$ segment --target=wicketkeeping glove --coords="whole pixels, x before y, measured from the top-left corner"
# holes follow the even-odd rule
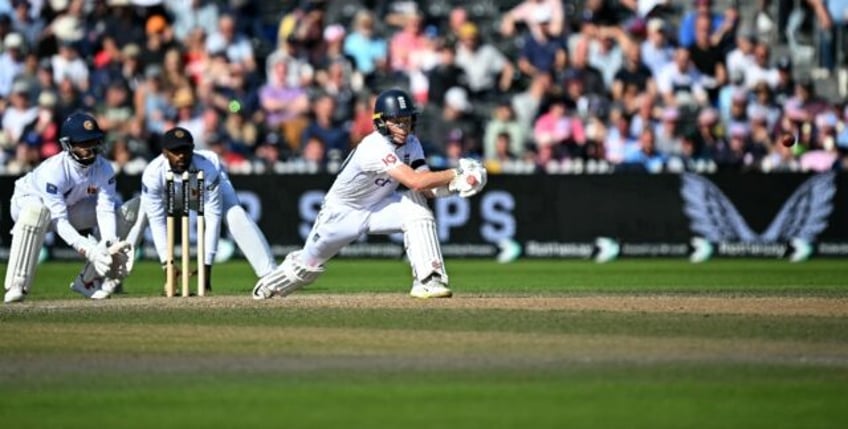
[[[87,241],[82,245],[80,251],[93,266],[98,276],[106,276],[110,271],[112,263],[112,257],[107,248],[108,243],[106,241],[96,242],[93,238],[89,237]]]
[[[108,247],[108,251],[111,256],[111,263],[109,275],[107,277],[118,280],[128,276],[134,262],[134,249],[132,245],[125,241],[118,241]]]

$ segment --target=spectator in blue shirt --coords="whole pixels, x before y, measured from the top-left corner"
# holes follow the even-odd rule
[[[374,17],[368,10],[360,10],[355,16],[351,33],[345,38],[344,45],[344,53],[354,58],[356,67],[358,71],[367,76],[386,66],[388,51],[386,40],[374,36]]]
[[[301,136],[301,149],[305,150],[308,142],[313,138],[317,138],[324,143],[326,152],[333,151],[338,151],[343,154],[346,154],[350,145],[350,140],[348,130],[333,122],[332,117],[336,107],[336,103],[334,98],[328,94],[322,94],[317,97],[313,103],[313,117],[304,131]]]

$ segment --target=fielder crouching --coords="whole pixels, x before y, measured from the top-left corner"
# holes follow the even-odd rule
[[[324,263],[333,257],[345,246],[365,234],[388,234],[403,231],[406,254],[412,267],[413,281],[410,295],[417,298],[448,298],[453,294],[448,285],[448,278],[440,248],[434,216],[424,199],[458,194],[465,198],[477,194],[486,184],[487,173],[478,161],[462,159],[458,169],[432,172],[426,164],[421,143],[413,133],[418,114],[411,97],[403,90],[393,89],[380,93],[375,102],[373,119],[376,130],[364,138],[347,157],[330,189],[302,250],[290,253],[273,273],[259,280],[253,291],[253,298],[258,300],[287,295],[314,281],[324,271]],[[400,192],[396,189],[402,184],[410,191]]]
[[[196,173],[199,169],[204,172],[204,190],[198,189],[196,174],[190,174],[190,188],[189,207],[196,210],[200,193],[204,192],[205,242],[204,268],[206,272],[205,290],[211,291],[211,273],[220,234],[222,220],[226,223],[236,242],[259,278],[272,272],[277,267],[265,237],[240,204],[234,189],[219,158],[213,151],[195,150],[193,136],[186,128],[177,127],[167,131],[162,138],[162,154],[156,158],[145,168],[142,178],[142,194],[141,198],[142,214],[128,240],[133,243],[138,243],[145,222],[149,222],[156,250],[164,269],[167,257],[166,220],[166,172],[174,172],[177,212],[182,208],[182,172]]]
[[[47,159],[31,172],[16,181],[10,209],[14,224],[8,264],[5,279],[5,303],[20,302],[24,300],[35,277],[35,269],[46,232],[52,230],[88,260],[71,285],[71,289],[91,299],[107,299],[128,272],[128,266],[131,262],[132,248],[127,242],[118,239],[136,220],[138,200],[132,200],[119,208],[115,185],[115,176],[110,163],[99,155],[102,147],[104,134],[93,117],[81,112],[74,112],[62,124],[60,130],[60,142],[64,151]],[[93,230],[100,240],[79,233],[83,230]]]

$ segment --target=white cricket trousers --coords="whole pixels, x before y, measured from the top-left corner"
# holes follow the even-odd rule
[[[97,224],[96,206],[97,198],[93,197],[83,199],[76,204],[68,207],[68,221],[77,231],[94,228],[98,225]],[[10,211],[13,221],[17,222],[21,210],[28,205],[33,204],[37,204],[44,205],[40,197],[32,195],[13,195],[10,206]],[[52,226],[47,230],[52,230]]]
[[[356,240],[363,234],[390,234],[402,231],[403,225],[411,219],[423,217],[433,218],[429,208],[414,201],[404,194],[396,192],[370,209],[356,209],[339,204],[327,204],[320,210],[312,229],[307,238],[301,255],[302,261],[309,266],[319,266],[336,255],[344,246]]]

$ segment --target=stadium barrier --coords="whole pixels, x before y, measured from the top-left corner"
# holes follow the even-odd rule
[[[723,173],[710,175],[548,175],[492,176],[485,191],[472,199],[448,198],[432,201],[445,256],[495,258],[505,262],[519,257],[538,258],[584,258],[604,262],[620,257],[679,257],[701,262],[712,257],[767,257],[798,261],[813,257],[848,257],[848,174],[759,174]],[[321,202],[334,177],[326,175],[231,176],[245,209],[259,223],[278,258],[300,246],[320,208]],[[344,249],[340,257],[402,257],[402,237],[397,234],[386,237],[365,237]],[[7,255],[12,224],[8,207],[15,178],[0,176],[0,258]],[[48,238],[48,257],[59,259],[78,257],[52,233]],[[138,193],[141,178],[125,176],[118,179],[120,194],[127,199]],[[218,257],[222,260],[239,255],[225,226]],[[149,230],[145,236],[144,257],[154,256]]]

